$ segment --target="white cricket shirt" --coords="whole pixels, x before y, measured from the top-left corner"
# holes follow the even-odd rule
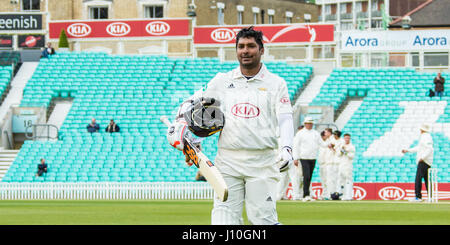
[[[433,141],[431,135],[428,133],[421,133],[420,138],[417,146],[413,148],[408,149],[409,152],[417,152],[416,158],[416,162],[417,164],[420,160],[420,159],[424,160],[424,162],[430,166],[432,165],[433,161],[434,148],[433,147]]]
[[[261,68],[257,75],[248,80],[242,74],[239,67],[227,73],[218,73],[208,84],[203,96],[208,97],[213,97],[219,100],[221,109],[225,116],[225,125],[220,135],[218,145],[219,149],[234,150],[259,150],[278,149],[278,134],[277,129],[278,123],[278,119],[277,115],[281,113],[292,113],[292,109],[287,87],[284,79],[268,71],[263,63]]]
[[[317,131],[313,129],[309,130],[305,128],[301,129],[303,130],[298,131],[294,138],[293,149],[293,156],[295,160],[300,159],[317,159],[320,147],[325,145],[325,143],[322,139],[320,135]]]

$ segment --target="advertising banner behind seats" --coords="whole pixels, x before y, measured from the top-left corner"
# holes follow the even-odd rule
[[[360,51],[417,51],[426,49],[427,50],[446,50],[450,49],[450,30],[416,30],[412,31],[346,31],[341,33],[341,51],[349,52]]]
[[[22,31],[41,30],[42,28],[42,14],[7,14],[4,13],[0,14],[0,31]]]
[[[190,35],[189,30],[190,19],[161,19],[159,20],[110,20],[106,21],[102,20],[88,21],[57,21],[49,23],[49,33],[50,39],[58,39],[62,29],[65,30],[68,38],[113,38],[136,37],[163,37],[186,36]]]
[[[353,196],[354,200],[407,200],[415,197],[414,187],[414,183],[355,183],[353,187]],[[450,200],[450,183],[439,183],[439,187],[438,200]],[[314,197],[320,196],[322,193],[322,187],[320,183],[312,183],[312,190],[314,194]],[[292,199],[292,186],[290,183],[285,195],[288,199]],[[422,189],[422,199],[427,200],[427,193],[425,188],[425,184],[423,184]]]
[[[328,42],[334,42],[334,25],[326,24],[313,24],[309,25],[305,24],[287,24],[285,25],[257,25],[253,28],[263,32],[264,43],[305,43]],[[241,29],[249,26],[203,26],[194,28],[194,44],[200,45],[203,44],[234,44],[236,35]]]

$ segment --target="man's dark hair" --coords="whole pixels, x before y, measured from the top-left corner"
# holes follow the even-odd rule
[[[331,133],[333,133],[333,130],[330,128],[326,128],[325,131],[327,131]]]
[[[324,137],[325,135],[325,130],[320,133],[321,137]]]
[[[342,134],[341,131],[337,130],[333,132],[333,134],[339,137],[341,137]]]
[[[240,38],[249,38],[253,37],[258,45],[259,45],[259,49],[260,49],[264,48],[263,41],[263,34],[261,31],[257,31],[253,29],[253,26],[249,26],[251,27],[241,29],[236,36],[236,49]]]
[[[343,135],[345,136],[343,137],[347,136],[351,137],[352,136],[348,133],[347,133]]]

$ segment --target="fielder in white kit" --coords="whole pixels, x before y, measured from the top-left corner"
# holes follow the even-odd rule
[[[286,171],[292,164],[292,144],[294,133],[291,102],[290,103],[286,82],[282,78],[268,71],[265,65],[261,61],[261,57],[264,53],[262,32],[254,30],[250,27],[241,30],[236,36],[236,50],[240,66],[228,73],[218,73],[208,84],[202,96],[220,101],[220,109],[225,116],[225,122],[218,141],[218,152],[214,163],[223,176],[228,188],[228,199],[223,202],[215,198],[210,222],[214,225],[243,225],[242,215],[244,203],[246,207],[247,215],[249,222],[256,225],[270,225],[279,224],[276,209],[277,183],[280,176],[280,171]],[[283,163],[278,167],[277,162]]]
[[[347,132],[344,136],[344,143],[341,147],[338,154],[341,156],[341,162],[339,165],[339,184],[341,188],[342,196],[342,200],[346,201],[353,200],[353,160],[355,156],[355,146],[351,142],[351,136]]]
[[[339,180],[339,166],[343,157],[339,154],[340,149],[344,143],[343,139],[341,137],[341,131],[337,130],[333,132],[333,136],[331,138],[330,145],[329,147],[332,151],[332,157],[331,155],[332,160],[329,165],[327,172],[328,172],[327,181],[327,188],[332,198],[333,199],[337,200],[340,191]],[[335,198],[332,197],[335,196]]]
[[[322,189],[322,193],[318,198],[318,199],[323,200],[329,200],[330,198],[330,193],[327,187],[327,181],[329,164],[332,160],[331,159],[333,152],[329,149],[328,145],[330,144],[330,139],[332,135],[332,129],[330,128],[326,128],[321,134],[322,139],[325,143],[320,146],[318,160],[317,158],[317,162],[319,165],[319,172],[321,181]]]

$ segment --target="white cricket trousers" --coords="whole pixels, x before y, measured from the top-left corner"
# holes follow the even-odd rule
[[[319,163],[319,173],[321,181],[322,189],[322,195],[320,195],[324,198],[330,198],[330,193],[328,189],[327,180],[329,169],[329,164],[325,163]]]
[[[244,204],[249,222],[254,225],[270,225],[279,224],[276,208],[277,188],[277,184],[280,178],[279,168],[276,164],[277,151],[239,151],[219,150],[216,159],[216,165],[223,176],[228,188],[228,199],[224,202],[214,197],[214,204],[211,216],[211,225],[244,225],[242,215]]]
[[[343,193],[342,199],[344,199],[349,200],[353,198],[353,183],[352,164],[341,164],[339,167],[339,188],[340,188],[342,193]]]
[[[292,186],[293,194],[292,198],[295,200],[299,200],[303,196],[303,192],[302,187],[303,182],[300,181],[300,176],[302,176],[302,169],[292,164],[290,168],[286,171],[280,174],[281,175],[281,179],[278,183],[278,193],[277,200],[281,200],[282,197],[285,197],[287,188],[288,188],[289,182],[291,182]]]
[[[330,195],[335,192],[340,192],[339,179],[339,164],[334,162],[327,164],[329,165],[327,169],[327,191],[328,191]]]

